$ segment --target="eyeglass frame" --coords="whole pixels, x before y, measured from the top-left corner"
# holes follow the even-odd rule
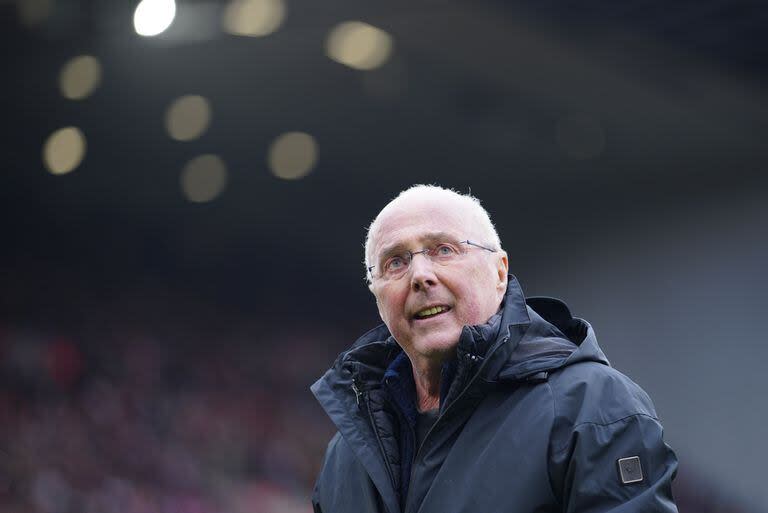
[[[458,241],[457,244],[466,244],[470,246],[477,247],[493,253],[495,253],[499,251],[468,240]],[[419,254],[424,254],[434,248],[425,248],[421,250],[413,252],[407,250],[402,254],[410,254],[408,262],[409,267],[413,259],[413,257]],[[373,265],[366,268],[372,281],[374,278],[372,271],[377,265]],[[385,275],[380,275],[377,277],[381,278]],[[439,246],[441,244],[437,244],[435,247]],[[400,277],[406,274],[404,272]]]

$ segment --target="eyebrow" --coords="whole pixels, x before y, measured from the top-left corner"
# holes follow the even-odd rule
[[[430,232],[420,237],[419,240],[424,242],[447,241],[455,242],[459,240],[454,236],[446,232]],[[380,254],[379,261],[383,261],[390,256],[398,253],[406,249],[407,245],[401,242],[399,242],[384,248]]]

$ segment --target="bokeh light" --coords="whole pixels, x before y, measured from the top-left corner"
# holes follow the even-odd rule
[[[360,21],[350,21],[341,23],[332,29],[326,41],[326,54],[332,59],[355,69],[368,70],[382,65],[391,55],[393,45],[391,36],[382,30]]]
[[[33,27],[41,24],[49,18],[54,8],[54,0],[17,0],[16,5],[20,22],[27,27]]]
[[[219,156],[211,154],[206,154],[197,157],[188,162],[181,173],[181,186],[184,196],[190,201],[196,203],[202,203],[211,201],[221,194],[226,186],[227,180],[227,172],[225,164]]]
[[[556,139],[558,144],[565,153],[570,157],[577,160],[583,160],[593,158],[601,154],[605,147],[605,135],[601,124],[596,120],[588,116],[582,115],[572,115],[561,118],[557,123],[556,130]]]
[[[50,173],[57,175],[69,173],[79,166],[85,156],[86,148],[86,139],[82,132],[76,127],[66,127],[58,130],[49,136],[44,145],[43,150],[43,162]]]
[[[225,9],[222,19],[222,24],[226,32],[234,35],[258,37],[269,35],[279,28],[285,17],[285,5],[283,0],[232,0]]]
[[[189,141],[199,138],[207,129],[210,123],[211,115],[211,109],[207,99],[198,95],[187,95],[178,98],[169,106],[166,112],[165,119],[166,130],[171,138],[180,141]]]
[[[137,6],[135,11],[133,20],[135,29],[138,34],[144,36],[154,36],[159,34],[166,30],[172,23],[176,14],[176,5],[174,0],[142,0]]]
[[[101,79],[101,66],[97,58],[87,55],[83,55],[70,59],[63,67],[59,76],[59,84],[62,95],[66,98],[74,100],[84,99],[93,93],[100,83]]]
[[[318,152],[316,140],[310,135],[302,132],[288,132],[275,139],[269,148],[268,163],[272,173],[279,178],[293,180],[306,176],[316,164]]]

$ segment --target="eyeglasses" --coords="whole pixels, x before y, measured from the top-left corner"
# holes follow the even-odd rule
[[[432,262],[441,265],[447,265],[461,258],[469,249],[460,245],[464,244],[482,249],[491,252],[497,252],[497,250],[478,244],[469,240],[454,242],[438,242],[419,251],[412,252],[407,250],[403,252],[393,254],[388,256],[380,266],[380,273],[374,277],[389,280],[395,280],[405,275],[409,268],[412,260],[415,255],[422,254]],[[368,267],[368,271],[373,279],[374,276],[372,272],[376,265]]]

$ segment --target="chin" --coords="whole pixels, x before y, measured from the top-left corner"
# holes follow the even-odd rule
[[[427,336],[414,340],[412,346],[416,353],[425,356],[433,356],[444,355],[454,350],[458,343],[461,331],[462,330],[441,330],[441,332],[432,333]]]

